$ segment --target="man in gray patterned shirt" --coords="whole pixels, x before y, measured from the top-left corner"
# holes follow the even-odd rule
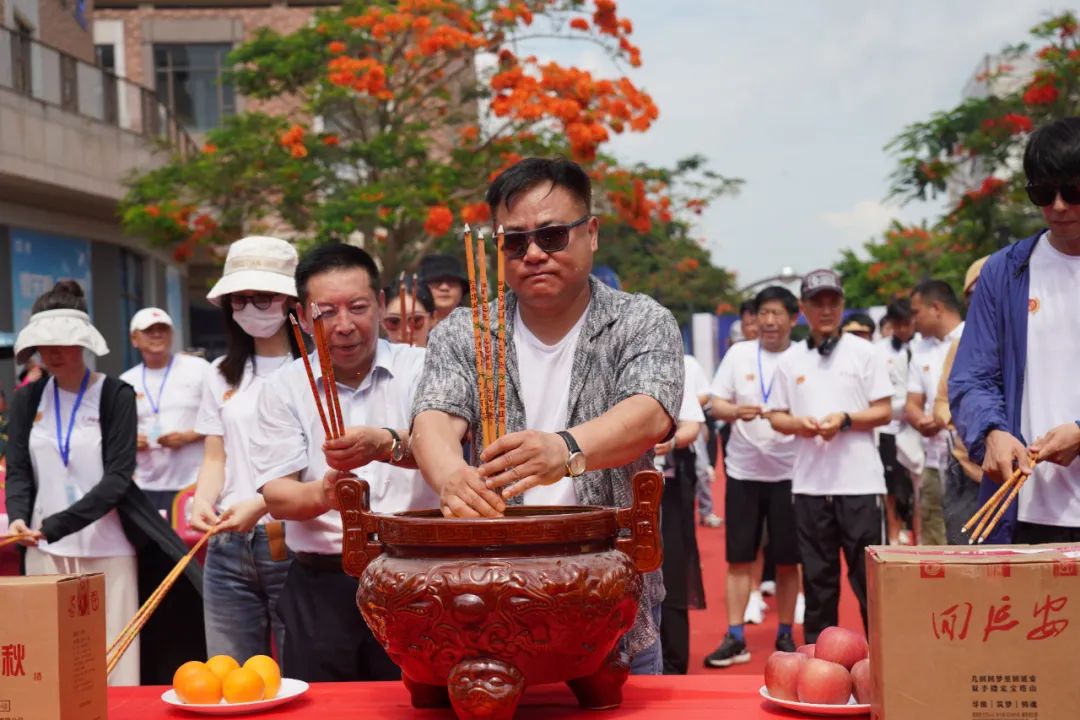
[[[649,297],[614,291],[589,276],[597,247],[599,222],[591,213],[591,183],[581,167],[568,160],[529,158],[507,169],[494,182],[486,195],[496,225],[503,225],[507,285],[507,434],[485,448],[473,442],[471,463],[462,456],[462,441],[481,436],[471,311],[459,308],[431,333],[423,375],[415,396],[412,451],[425,478],[440,495],[441,511],[448,517],[497,517],[508,504],[630,506],[632,475],[652,468],[652,447],[672,436],[681,400],[684,377],[681,336],[672,314]],[[631,672],[658,674],[662,668],[657,626],[664,590],[660,571],[649,573],[636,624],[623,639],[622,650],[631,658]]]

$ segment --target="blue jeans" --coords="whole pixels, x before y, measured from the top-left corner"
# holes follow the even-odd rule
[[[208,656],[220,654],[230,655],[241,663],[253,655],[271,654],[270,632],[280,655],[284,641],[284,627],[277,615],[277,602],[292,560],[291,552],[287,559],[279,561],[271,560],[268,536],[264,526],[258,525],[247,533],[221,533],[211,537],[205,563],[203,588],[206,640]]]
[[[658,639],[654,644],[636,654],[631,658],[630,671],[631,675],[663,675],[663,659],[661,643]],[[659,629],[661,624],[661,605],[657,604],[650,609],[655,626]]]

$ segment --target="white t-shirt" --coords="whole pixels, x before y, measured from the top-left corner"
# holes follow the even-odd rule
[[[1021,409],[1021,430],[1026,441],[1030,444],[1056,426],[1080,419],[1080,397],[1075,390],[1076,360],[1080,354],[1080,257],[1064,255],[1051,246],[1047,234],[1038,241],[1031,258],[1026,364]],[[1065,468],[1047,462],[1039,464],[1020,492],[1018,512],[1021,521],[1057,526],[1080,527],[1080,462],[1075,461]]]
[[[194,430],[204,385],[210,366],[205,360],[194,356],[175,353],[172,358],[172,368],[146,369],[142,362],[121,375],[120,379],[133,386],[136,392],[139,433],[148,437],[149,449],[138,452],[134,480],[141,489],[153,491],[179,491],[193,484],[203,457],[203,442],[197,441],[175,449],[164,447],[156,442],[158,436],[173,432]]]
[[[205,383],[195,431],[206,436],[222,436],[225,453],[225,482],[217,504],[221,510],[257,496],[257,491],[250,450],[251,435],[256,426],[257,406],[260,391],[268,377],[294,359],[289,355],[275,357],[257,356],[246,364],[242,377],[237,387],[230,386],[219,370],[223,358],[218,358],[214,363]],[[265,514],[258,522],[265,523],[270,517]]]
[[[775,432],[766,418],[758,418],[751,421],[735,420],[725,452],[725,467],[730,477],[742,480],[772,482],[791,479],[795,452],[794,437]],[[795,349],[794,342],[782,353],[773,353],[762,349],[758,340],[735,343],[725,355],[713,379],[711,393],[720,399],[740,405],[757,405],[764,408],[776,390],[776,370],[782,358]]]
[[[571,371],[578,339],[588,313],[588,306],[573,327],[555,345],[546,345],[535,336],[522,321],[519,313],[515,312],[513,344],[522,381],[521,394],[527,428],[547,432],[565,431],[568,414]],[[565,506],[578,504],[572,478],[565,477],[551,485],[534,487],[524,491],[523,502],[527,505]]]
[[[963,331],[964,323],[962,322],[942,340],[928,337],[920,339],[913,348],[908,374],[908,393],[921,393],[925,396],[924,413],[932,414],[937,390],[944,367],[945,360],[953,341],[959,339]],[[925,467],[933,469],[941,469],[947,465],[947,447],[948,431],[942,430],[933,438],[922,438],[926,456]]]
[[[852,413],[867,409],[873,401],[892,397],[893,388],[884,359],[871,343],[856,336],[844,334],[827,358],[803,343],[792,347],[779,363],[768,409],[788,411],[794,417],[809,416],[820,420],[830,413]],[[884,471],[872,432],[850,430],[836,434],[829,442],[820,437],[807,438],[795,437],[795,457],[792,475],[792,493],[808,495],[852,495],[885,494]]]
[[[910,348],[907,344],[903,344],[897,349],[894,345],[891,338],[884,338],[875,343],[875,347],[879,350],[886,362],[890,378],[894,387],[892,407],[893,417],[889,424],[881,427],[879,433],[894,435],[900,433],[903,423],[902,419],[908,390],[908,369],[912,354]]]
[[[260,488],[271,480],[299,472],[302,482],[320,482],[329,468],[321,447],[326,437],[312,394],[308,377],[301,359],[297,359],[283,367],[265,381],[257,402],[257,423],[252,433],[250,446],[256,486]],[[388,427],[398,429],[409,428],[414,395],[424,364],[425,350],[379,339],[372,369],[356,389],[337,383],[343,418],[346,426]],[[374,462],[353,471],[355,475],[369,483],[372,512],[388,514],[410,510],[439,508],[438,496],[416,471],[381,462]],[[341,554],[342,526],[340,513],[330,510],[319,517],[305,521],[286,521],[286,543],[293,551],[326,554]],[[312,352],[311,362],[321,397],[325,399],[318,356]]]
[[[685,386],[690,393],[696,399],[710,394],[710,384],[702,367],[698,360],[692,355],[684,355],[685,379]]]
[[[92,377],[79,406],[71,433],[69,463],[64,466],[57,439],[57,414],[54,402],[54,379],[50,379],[45,386],[29,439],[30,456],[38,487],[30,523],[32,528],[38,528],[44,518],[67,509],[94,488],[103,478],[102,437],[99,412],[104,376],[99,374]],[[136,552],[124,533],[117,510],[113,509],[86,527],[53,543],[40,541],[39,549],[50,554],[63,557],[94,558],[132,556]],[[59,390],[61,436],[65,437],[77,394]]]

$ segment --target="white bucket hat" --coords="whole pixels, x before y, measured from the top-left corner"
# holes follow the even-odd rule
[[[93,325],[87,313],[72,309],[55,309],[36,313],[30,317],[29,323],[19,332],[15,346],[15,355],[18,363],[23,364],[34,354],[39,346],[82,346],[100,357],[110,353],[105,339]]]
[[[236,241],[230,245],[225,263],[223,275],[207,295],[207,300],[220,307],[222,296],[244,290],[283,294],[295,298],[297,294],[294,275],[298,260],[298,255],[294,247],[284,240],[267,236],[249,236]]]

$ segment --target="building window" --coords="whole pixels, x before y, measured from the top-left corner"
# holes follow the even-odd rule
[[[121,307],[123,322],[122,326],[125,330],[130,327],[131,320],[135,313],[144,306],[144,260],[142,256],[122,248],[120,252],[121,278]],[[142,361],[141,354],[129,343],[124,343],[125,367],[132,367]]]
[[[116,74],[116,66],[115,45],[111,44],[99,44],[95,45],[95,53],[97,65],[112,74]]]
[[[225,116],[234,114],[236,110],[234,88],[221,80],[232,45],[225,43],[209,44],[158,44],[154,45],[155,84],[157,96],[190,130],[203,131],[219,126]]]

